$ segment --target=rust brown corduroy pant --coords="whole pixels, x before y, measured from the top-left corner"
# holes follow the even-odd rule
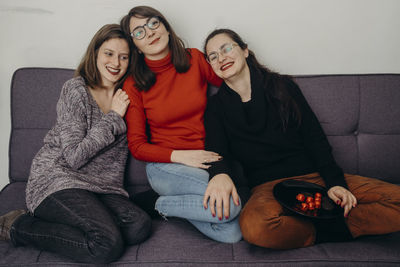
[[[264,247],[278,249],[286,249],[304,247],[309,246],[314,244],[316,236],[316,231],[312,222],[299,216],[286,215],[282,207],[275,199],[273,195],[273,189],[274,185],[284,180],[293,179],[314,183],[324,186],[324,181],[317,172],[312,174],[280,179],[262,184],[252,189],[251,197],[241,212],[239,220],[243,238],[250,243]],[[357,199],[357,206],[351,210],[346,220],[345,220],[352,236],[355,238],[364,235],[374,235],[383,234],[400,231],[400,186],[392,184],[376,179],[353,175],[345,174],[345,179],[348,185],[349,189]]]

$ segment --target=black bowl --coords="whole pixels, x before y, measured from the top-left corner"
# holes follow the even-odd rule
[[[273,189],[273,193],[276,200],[285,208],[290,212],[294,214],[299,215],[313,219],[321,220],[332,219],[338,218],[339,216],[343,216],[344,211],[340,206],[335,204],[329,197],[327,194],[327,190],[325,187],[315,184],[302,181],[294,180],[285,180],[275,185]],[[318,192],[322,194],[321,208],[310,211],[302,211],[300,208],[301,202],[296,199],[297,194],[301,193],[307,196],[313,196]]]

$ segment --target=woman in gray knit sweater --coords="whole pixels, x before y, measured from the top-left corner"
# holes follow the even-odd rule
[[[75,77],[64,84],[57,106],[57,120],[55,126],[49,131],[44,140],[44,145],[34,158],[26,191],[26,201],[29,212],[17,210],[0,217],[1,234],[0,239],[11,240],[14,245],[30,245],[43,250],[55,252],[80,262],[103,263],[114,261],[121,256],[125,244],[130,245],[138,243],[147,238],[151,229],[151,218],[128,199],[128,194],[123,187],[124,169],[128,153],[125,123],[123,117],[129,104],[129,99],[126,93],[119,88],[125,77],[130,63],[130,41],[117,24],[110,24],[101,28],[93,38],[76,72]]]

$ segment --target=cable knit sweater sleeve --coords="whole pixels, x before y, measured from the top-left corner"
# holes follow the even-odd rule
[[[87,116],[91,116],[89,104],[89,96],[84,83],[83,79],[70,79],[63,87],[60,98],[57,105],[57,121],[60,131],[60,139],[63,156],[72,169],[79,169],[91,160],[91,158],[114,141],[116,136],[126,132],[126,126],[123,118],[113,111],[103,115],[100,121],[93,125],[87,125]]]

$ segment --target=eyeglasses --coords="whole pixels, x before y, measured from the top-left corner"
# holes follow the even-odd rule
[[[227,44],[223,44],[218,50],[219,51],[211,52],[206,58],[207,62],[210,64],[214,64],[218,61],[219,55],[220,54],[224,56],[225,56],[231,53],[234,47],[239,45],[235,43],[225,43]]]
[[[146,35],[146,31],[144,27],[146,26],[150,29],[153,30],[157,29],[160,25],[161,22],[159,18],[157,17],[150,17],[152,18],[148,19],[147,23],[141,26],[136,27],[131,33],[130,32],[132,38],[139,40],[143,39]]]

